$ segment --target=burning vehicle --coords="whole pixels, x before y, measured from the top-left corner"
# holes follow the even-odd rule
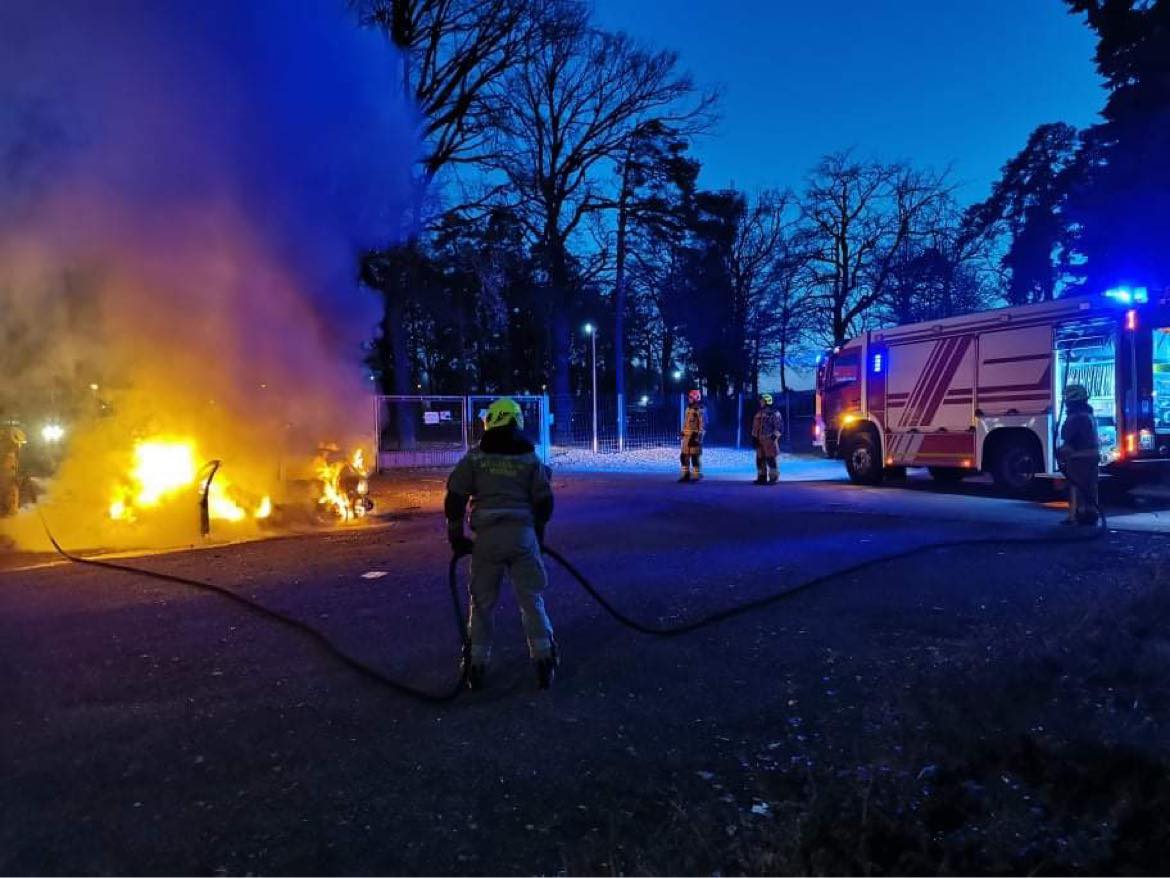
[[[336,443],[321,443],[313,462],[313,469],[315,477],[315,510],[318,520],[325,522],[347,522],[365,517],[375,506],[369,495],[369,480],[362,449],[357,449],[347,456]]]

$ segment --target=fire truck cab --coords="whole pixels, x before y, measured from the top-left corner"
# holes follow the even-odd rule
[[[842,459],[853,482],[873,485],[910,467],[926,467],[937,481],[948,482],[986,471],[1002,489],[1020,493],[1040,478],[1057,476],[1055,453],[1064,412],[1063,392],[1071,384],[1083,384],[1089,391],[1101,442],[1101,465],[1106,473],[1134,483],[1170,457],[1170,289],[1155,299],[1145,288],[1120,288],[1099,296],[1075,297],[866,332],[824,356],[817,370],[815,441],[828,457]]]

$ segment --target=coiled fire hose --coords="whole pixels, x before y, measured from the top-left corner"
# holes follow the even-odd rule
[[[1106,533],[1104,513],[1096,503],[1102,526],[1086,536],[971,537],[935,542],[872,558],[814,577],[796,585],[689,621],[671,625],[658,625],[638,621],[615,607],[580,570],[559,552],[548,546],[542,546],[543,553],[557,562],[584,591],[608,614],[622,626],[644,635],[667,638],[683,635],[775,604],[833,580],[853,575],[873,566],[902,559],[933,550],[982,545],[1065,545],[1088,542]],[[307,637],[326,654],[363,677],[400,695],[425,703],[440,704],[453,701],[465,688],[462,674],[451,688],[440,692],[430,692],[392,678],[379,669],[349,654],[318,629],[294,616],[272,608],[228,588],[203,581],[114,562],[79,556],[65,550],[57,541],[42,516],[42,523],[53,547],[62,557],[72,562],[156,579],[210,592],[229,600],[260,616],[283,624]],[[463,555],[452,555],[448,567],[448,584],[454,621],[462,649],[467,652],[469,641],[464,612],[458,594],[458,566]]]

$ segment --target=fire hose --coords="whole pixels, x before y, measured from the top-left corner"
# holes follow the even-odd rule
[[[836,579],[847,577],[879,564],[895,561],[933,550],[986,545],[1065,545],[1088,542],[1106,533],[1104,514],[1097,503],[1101,525],[1086,537],[1048,536],[1004,537],[997,536],[960,538],[914,546],[899,552],[878,556],[812,578],[793,586],[676,625],[656,625],[638,621],[615,607],[580,570],[559,552],[545,544],[541,551],[557,562],[584,591],[609,615],[621,625],[643,635],[667,638],[687,634],[778,603]],[[430,692],[392,678],[379,669],[349,654],[318,629],[294,616],[275,609],[226,587],[190,578],[74,554],[64,549],[55,538],[42,516],[41,520],[51,544],[60,555],[71,562],[155,579],[213,593],[237,604],[257,615],[283,624],[304,635],[326,654],[363,677],[400,695],[425,703],[441,704],[453,701],[465,689],[465,675],[450,688],[440,692]],[[469,648],[469,637],[458,592],[458,566],[463,555],[452,555],[448,567],[448,584],[454,621],[464,652]]]

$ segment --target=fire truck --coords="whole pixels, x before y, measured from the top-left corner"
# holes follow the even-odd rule
[[[842,459],[853,483],[876,485],[913,467],[926,467],[939,482],[955,482],[977,473],[989,473],[1000,488],[1021,493],[1041,478],[1058,476],[1055,457],[1064,410],[1064,388],[1076,383],[1087,387],[1099,431],[1103,472],[1131,485],[1170,459],[1170,288],[1155,297],[1141,287],[1113,289],[1101,295],[1074,297],[865,332],[823,357],[817,371],[815,441],[829,458]]]

